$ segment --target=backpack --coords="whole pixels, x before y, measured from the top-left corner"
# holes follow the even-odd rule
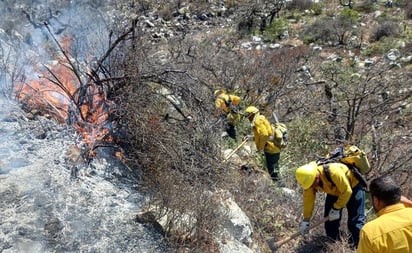
[[[226,106],[230,109],[230,113],[237,114],[239,113],[238,108],[234,105],[233,105],[231,97],[231,95],[228,95],[228,100],[223,99],[223,97],[221,98],[224,102]]]
[[[288,144],[288,139],[287,128],[285,124],[283,123],[276,123],[272,125],[274,137],[274,141],[275,145],[282,149],[286,148]]]
[[[354,145],[349,145],[344,147],[338,147],[330,153],[325,157],[320,158],[316,161],[318,165],[323,165],[325,173],[326,178],[334,185],[334,184],[330,177],[329,168],[328,164],[334,162],[339,162],[344,164],[352,171],[354,175],[362,185],[363,187],[367,188],[367,181],[364,175],[370,171],[370,164],[367,157],[365,153],[356,146]]]

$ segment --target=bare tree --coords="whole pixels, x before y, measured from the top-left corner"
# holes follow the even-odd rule
[[[340,63],[332,63],[322,67],[323,73],[326,80],[325,89],[325,98],[328,104],[328,110],[324,111],[330,125],[329,127],[335,130],[332,134],[336,141],[346,141],[360,145],[365,145],[370,153],[373,166],[376,172],[406,169],[410,161],[410,132],[402,130],[410,126],[405,120],[409,118],[410,114],[403,110],[405,101],[409,100],[412,92],[403,85],[409,77],[385,64],[378,63],[362,70]]]

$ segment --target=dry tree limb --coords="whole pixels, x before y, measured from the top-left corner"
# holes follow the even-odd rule
[[[44,24],[49,33],[55,42],[66,59],[69,64],[70,64],[72,72],[76,75],[76,79],[77,78],[79,82],[79,86],[82,87],[83,85],[80,75],[77,69],[72,62],[66,52],[57,40],[56,38],[51,31],[49,27],[47,22],[44,22]]]
[[[117,38],[110,46],[103,56],[97,61],[97,65],[96,68],[91,70],[91,74],[89,74],[89,78],[94,77],[98,77],[98,74],[97,74],[99,70],[100,69],[104,68],[103,63],[110,55],[120,42],[124,41],[129,34],[134,32],[135,29],[137,24],[137,20],[135,20],[132,22],[132,26],[124,33]],[[90,82],[90,78],[87,82],[88,83]]]

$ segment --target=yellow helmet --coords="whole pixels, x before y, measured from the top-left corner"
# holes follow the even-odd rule
[[[245,112],[245,116],[248,117],[252,114],[255,114],[259,112],[259,109],[254,106],[250,106],[246,108]]]
[[[225,93],[225,90],[223,89],[219,89],[214,91],[214,95],[217,96],[223,93]]]
[[[300,167],[296,169],[295,175],[297,182],[301,185],[304,190],[308,189],[314,182],[317,175],[317,165],[315,161],[313,161]]]

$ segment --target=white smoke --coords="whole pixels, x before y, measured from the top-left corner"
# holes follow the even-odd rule
[[[0,1],[0,14],[2,18],[0,22],[0,34],[1,78],[0,83],[2,90],[7,89],[9,93],[14,82],[32,80],[39,77],[44,70],[43,65],[50,65],[53,60],[62,55],[62,38],[68,37],[72,40],[70,49],[66,52],[75,66],[84,71],[91,62],[102,56],[109,47],[110,18],[104,14],[107,8],[104,1],[100,1],[100,8],[96,8],[93,1],[51,1],[36,1],[4,1]]]

